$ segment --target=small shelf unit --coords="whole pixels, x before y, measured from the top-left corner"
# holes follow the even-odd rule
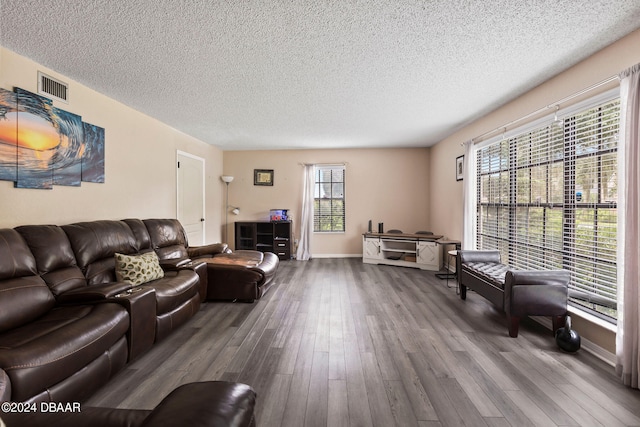
[[[235,250],[257,250],[263,252],[272,252],[276,254],[280,260],[287,260],[291,258],[291,221],[269,222],[271,221],[239,221],[235,223]]]

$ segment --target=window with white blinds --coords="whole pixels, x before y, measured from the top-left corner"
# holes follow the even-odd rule
[[[345,232],[345,166],[340,165],[336,166],[315,166],[314,205],[314,232]]]
[[[477,149],[477,249],[498,249],[504,262],[518,269],[563,269],[571,272],[570,302],[612,318],[616,318],[617,151],[619,120],[619,100],[615,99],[583,110],[565,117],[551,119],[538,127]]]

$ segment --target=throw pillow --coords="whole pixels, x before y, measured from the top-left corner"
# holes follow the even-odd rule
[[[115,258],[116,268],[115,268],[117,280],[131,283],[133,285],[138,285],[164,277],[164,272],[160,266],[158,257],[155,252],[149,252],[138,255],[127,255],[116,253]]]

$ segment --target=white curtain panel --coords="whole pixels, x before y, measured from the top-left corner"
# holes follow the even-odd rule
[[[476,148],[472,140],[465,143],[465,149],[463,183],[463,235],[461,248],[465,250],[472,250],[476,249],[476,219],[477,215],[476,198],[477,191],[476,186],[477,177],[476,162]]]
[[[315,179],[314,175],[315,169],[315,165],[304,165],[303,189],[303,193],[301,225],[301,230],[299,243],[296,254],[296,259],[305,261],[311,259],[310,245],[311,247],[311,237],[313,233],[314,213],[314,189]]]
[[[639,312],[640,300],[639,293],[640,271],[639,267],[640,251],[640,63],[620,74],[621,111],[618,156],[618,246],[618,314],[616,344],[616,370],[624,384],[638,389],[639,366],[640,316]]]

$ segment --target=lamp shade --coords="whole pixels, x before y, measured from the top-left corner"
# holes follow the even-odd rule
[[[222,176],[221,177],[222,181],[223,181],[228,184],[228,183],[232,182],[234,178],[233,176],[224,175]]]

